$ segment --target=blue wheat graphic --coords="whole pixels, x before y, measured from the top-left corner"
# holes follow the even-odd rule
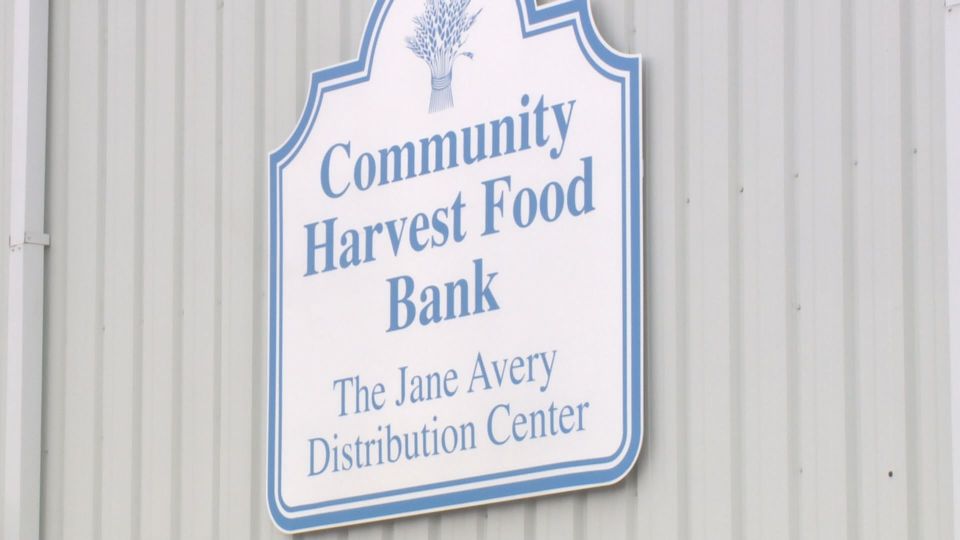
[[[461,52],[466,36],[482,9],[472,14],[467,13],[471,0],[425,0],[424,13],[413,18],[415,29],[415,36],[406,38],[407,47],[419,58],[425,61],[430,69],[432,90],[429,108],[430,114],[453,107],[452,80],[452,73],[455,61],[461,55],[472,59],[474,55],[470,52]]]

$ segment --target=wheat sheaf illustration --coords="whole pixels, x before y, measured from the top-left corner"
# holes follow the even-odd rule
[[[453,107],[452,79],[454,63],[461,56],[473,59],[474,55],[470,52],[461,52],[468,33],[482,9],[472,14],[468,13],[471,0],[425,0],[423,14],[414,17],[415,35],[406,38],[407,47],[430,68],[432,89],[429,107],[429,112],[434,113]]]

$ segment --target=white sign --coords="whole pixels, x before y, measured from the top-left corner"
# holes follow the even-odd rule
[[[268,506],[279,529],[294,532],[610,484],[625,476],[638,456],[642,432],[642,337],[643,319],[640,59],[613,51],[598,35],[585,0],[537,6],[533,0],[380,0],[375,2],[357,60],[313,73],[305,112],[290,139],[270,156],[270,237]]]

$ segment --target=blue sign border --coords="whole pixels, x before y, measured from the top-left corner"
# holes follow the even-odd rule
[[[394,0],[376,0],[363,36],[359,56],[356,60],[313,73],[307,102],[296,129],[284,145],[270,155],[269,214],[270,225],[269,290],[269,374],[267,464],[267,501],[272,519],[279,528],[287,532],[297,532],[529,495],[562,491],[616,482],[628,472],[638,456],[643,434],[643,322],[642,159],[640,153],[640,61],[638,57],[623,55],[609,48],[596,32],[589,11],[588,0],[570,0],[538,8],[534,0],[516,0],[523,38],[572,26],[583,55],[600,74],[621,84],[623,88],[623,192],[630,184],[630,197],[623,196],[624,371],[630,361],[630,381],[624,376],[624,438],[616,452],[605,458],[574,461],[419,486],[291,508],[283,502],[278,475],[282,413],[279,379],[282,368],[282,210],[283,206],[281,185],[283,168],[294,159],[314,126],[324,93],[368,81],[380,31]],[[568,473],[435,495],[423,496],[337,511],[318,512],[292,518],[283,513],[322,509],[326,506],[375,499],[546,471],[612,462],[623,452],[623,458],[606,470]],[[610,73],[591,58],[590,51],[612,68],[628,73],[626,77]],[[632,145],[626,148],[628,128]],[[633,325],[626,327],[628,311]],[[629,278],[631,295],[625,296]],[[628,339],[632,355],[627,358]],[[543,25],[531,30],[527,25]],[[633,423],[626,425],[628,415]]]

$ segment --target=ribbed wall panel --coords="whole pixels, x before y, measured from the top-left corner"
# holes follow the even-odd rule
[[[943,0],[592,0],[599,28],[615,48],[643,54],[647,265],[646,433],[637,468],[626,480],[609,488],[306,535],[334,539],[783,539],[950,539],[953,534],[946,319]],[[53,242],[47,258],[44,388],[43,539],[281,539],[267,516],[264,490],[266,399],[266,158],[286,138],[302,110],[310,70],[355,57],[370,0],[51,0],[47,221]],[[8,112],[11,0],[0,0],[0,115]],[[9,121],[0,116],[0,169],[6,176]],[[6,251],[0,249],[0,283],[5,283]],[[0,189],[0,208],[6,211],[6,183]],[[0,290],[0,323],[7,312]]]
[[[0,0],[0,355],[5,355],[7,346],[8,288],[8,243],[10,219],[9,208],[9,184],[10,166],[9,159],[11,140],[10,136],[11,124],[11,114],[12,50],[12,34],[13,0]],[[5,390],[3,382],[3,364],[0,362],[0,486],[4,486],[4,440],[6,411],[5,404]],[[0,511],[0,531],[4,530],[4,513]]]

